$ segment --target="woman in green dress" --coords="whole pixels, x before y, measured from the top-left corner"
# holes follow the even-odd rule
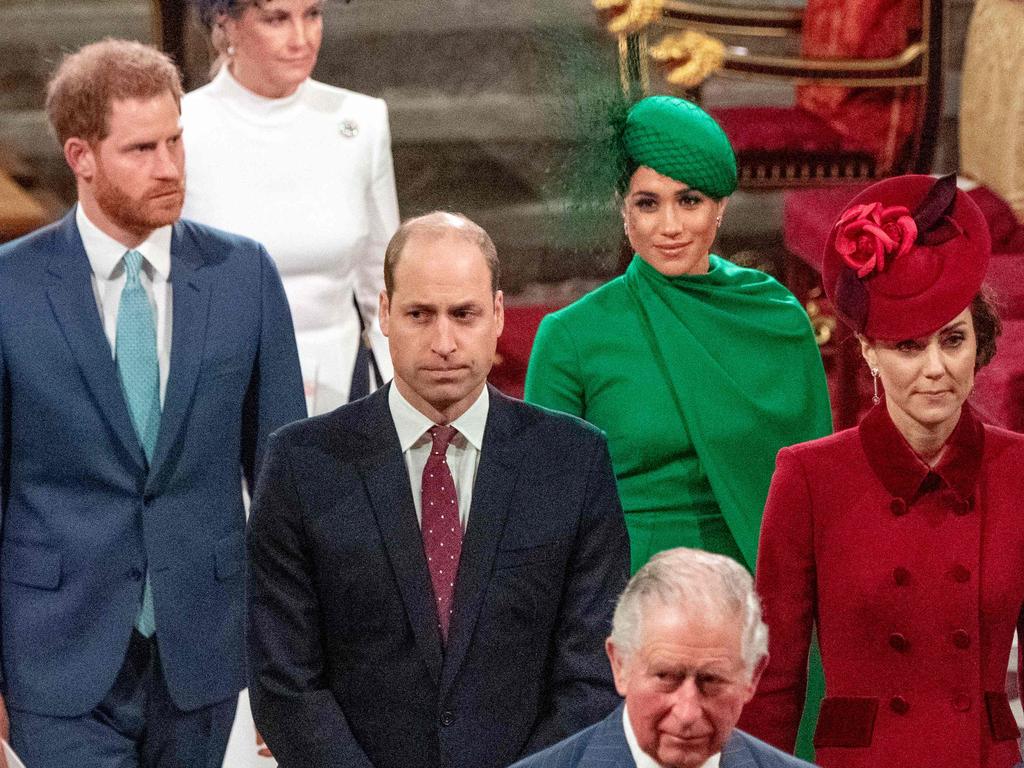
[[[606,432],[630,535],[634,572],[657,551],[676,546],[696,547],[729,555],[753,570],[761,517],[778,449],[831,432],[831,419],[822,363],[806,313],[793,295],[767,274],[738,266],[710,252],[737,178],[735,158],[724,132],[706,112],[685,99],[653,95],[630,108],[621,133],[621,157],[608,159],[623,169],[619,190],[624,228],[635,255],[624,274],[543,320],[535,340],[526,380],[525,400],[585,418]]]
[[[626,273],[542,320],[527,371],[525,397],[528,401],[582,417],[606,432],[630,538],[633,573],[658,551],[677,546],[695,547],[732,556],[753,572],[761,519],[777,452],[784,447],[831,433],[831,416],[822,363],[806,313],[792,294],[768,275],[736,265],[710,252],[737,178],[735,156],[723,131],[708,114],[687,100],[654,95],[631,107],[605,161],[621,171],[618,189],[625,232],[635,253]],[[815,654],[797,754],[810,759],[813,753],[810,743],[823,686]]]

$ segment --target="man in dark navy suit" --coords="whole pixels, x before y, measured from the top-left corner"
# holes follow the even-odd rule
[[[485,384],[504,319],[496,253],[487,233],[464,217],[438,212],[404,223],[387,248],[380,318],[396,370],[392,385],[334,412],[287,427],[273,436],[252,508],[248,539],[251,566],[248,579],[250,695],[257,724],[282,768],[499,768],[604,717],[618,703],[602,647],[615,597],[628,575],[628,542],[605,439],[599,431],[575,418],[512,400]]]
[[[618,691],[626,701],[601,722],[517,764],[512,768],[810,768],[808,764],[734,728],[744,705],[752,697],[767,660],[767,631],[749,573],[731,558],[694,549],[678,548],[658,553],[633,576],[616,606],[612,633],[605,644]]]
[[[177,71],[167,56],[139,43],[105,40],[66,57],[50,84],[46,109],[77,183],[78,204],[62,221],[0,248],[0,652],[0,730],[7,709],[13,746],[30,768],[203,767],[221,764],[243,677],[244,523],[241,477],[253,482],[266,438],[275,429],[305,415],[301,379],[288,306],[276,270],[258,243],[180,220],[184,184]]]

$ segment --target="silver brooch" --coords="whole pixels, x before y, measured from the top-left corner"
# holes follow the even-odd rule
[[[339,126],[339,131],[341,135],[347,138],[352,138],[358,135],[359,131],[358,124],[352,120],[346,119],[341,122]]]

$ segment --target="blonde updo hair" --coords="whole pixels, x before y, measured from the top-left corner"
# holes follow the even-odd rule
[[[225,15],[234,19],[239,19],[250,6],[260,4],[264,0],[192,0],[201,22],[209,31],[212,46],[217,55],[211,67],[211,75],[215,73],[227,62],[229,43],[223,26],[220,22],[221,16]]]

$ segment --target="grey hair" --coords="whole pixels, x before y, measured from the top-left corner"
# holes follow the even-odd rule
[[[700,550],[680,547],[657,553],[631,578],[617,603],[613,619],[611,639],[616,648],[628,656],[640,648],[644,608],[656,601],[662,606],[679,608],[690,615],[700,615],[720,620],[742,617],[741,653],[748,677],[768,652],[768,629],[763,621],[760,601],[753,587],[753,580],[745,568],[729,557]]]

